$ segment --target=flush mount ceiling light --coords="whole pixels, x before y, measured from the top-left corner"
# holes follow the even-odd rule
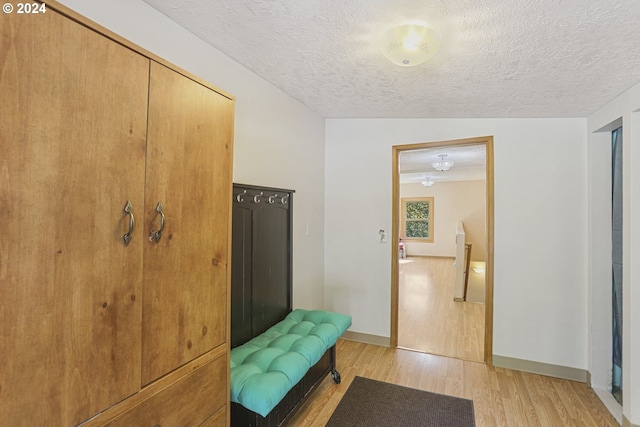
[[[381,43],[381,51],[388,60],[397,65],[407,67],[415,66],[424,63],[436,54],[438,50],[438,46],[435,34],[432,30],[422,25],[416,24],[407,24],[392,28],[385,33]]]
[[[425,178],[421,183],[423,186],[428,187],[432,186],[434,183],[434,181],[429,177],[425,177]]]
[[[445,157],[447,157],[447,154],[441,154],[440,156],[439,154],[440,160],[435,162],[431,164],[433,168],[439,171],[445,171],[449,169],[454,165],[454,161],[445,160]]]

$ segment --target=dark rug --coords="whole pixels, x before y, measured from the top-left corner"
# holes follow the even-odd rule
[[[396,385],[356,376],[325,427],[354,427],[358,426],[369,427],[413,427],[475,427],[473,400],[464,399]]]

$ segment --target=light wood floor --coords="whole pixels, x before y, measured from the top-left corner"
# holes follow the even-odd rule
[[[296,427],[312,427],[325,425],[355,376],[361,376],[429,391],[473,400],[477,427],[618,427],[617,423],[594,393],[586,384],[488,366],[482,363],[467,361],[400,349],[393,349],[339,339],[337,347],[338,369],[342,377],[342,384],[336,385],[328,375],[288,425]]]
[[[400,347],[416,350],[433,354],[480,362],[484,360],[484,327],[485,303],[454,302],[454,294],[455,272],[453,266],[453,259],[433,257],[412,257],[401,261],[399,269],[398,343]]]

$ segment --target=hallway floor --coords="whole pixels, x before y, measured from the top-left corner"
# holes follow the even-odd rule
[[[474,400],[476,427],[619,427],[616,422],[596,395],[587,384],[506,369],[490,367],[485,364],[350,341],[340,339],[337,344],[337,364],[343,381],[336,385],[328,374],[288,425],[299,427],[320,427],[325,425],[356,375],[400,385]]]
[[[485,304],[476,302],[454,302],[455,273],[452,258],[432,257],[409,257],[400,261],[398,336],[398,343],[400,347],[438,355],[479,362],[484,361],[484,326]]]

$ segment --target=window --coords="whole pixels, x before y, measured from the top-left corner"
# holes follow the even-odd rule
[[[433,219],[434,197],[425,197],[423,198],[405,198],[401,199],[402,207],[402,232],[404,240],[411,240],[425,242],[433,242]]]

